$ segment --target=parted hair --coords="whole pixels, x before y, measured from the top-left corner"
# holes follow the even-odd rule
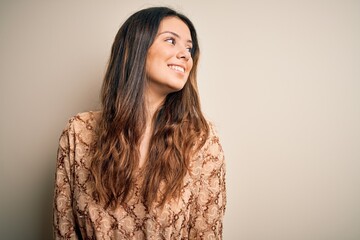
[[[112,46],[111,53],[101,92],[102,112],[96,129],[97,137],[92,163],[90,169],[95,188],[94,196],[106,208],[113,208],[125,204],[131,195],[135,180],[135,174],[139,167],[140,149],[141,140],[145,130],[146,118],[145,91],[147,79],[146,74],[146,60],[148,51],[156,36],[161,20],[167,17],[176,17],[183,21],[189,28],[193,44],[191,55],[193,59],[193,66],[186,83],[180,91],[169,93],[163,103],[155,113],[153,119],[152,133],[146,160],[142,168],[143,181],[141,185],[142,198],[147,207],[151,207],[155,205],[162,206],[169,200],[179,197],[183,184],[183,179],[189,170],[190,160],[205,142],[199,139],[207,139],[209,132],[209,126],[201,111],[196,79],[199,54],[199,49],[196,31],[191,21],[185,16],[171,9],[164,7],[154,7],[141,10],[133,14],[123,23],[116,36]]]

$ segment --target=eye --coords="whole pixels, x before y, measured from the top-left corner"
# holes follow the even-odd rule
[[[165,40],[165,41],[173,45],[177,44],[176,43],[175,39],[171,37],[166,39]]]
[[[193,49],[192,47],[187,47],[187,51],[191,53],[192,53]]]

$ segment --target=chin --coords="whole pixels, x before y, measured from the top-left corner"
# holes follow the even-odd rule
[[[183,89],[185,85],[185,82],[184,84],[170,85],[168,86],[171,91],[171,92],[175,92],[179,91]]]

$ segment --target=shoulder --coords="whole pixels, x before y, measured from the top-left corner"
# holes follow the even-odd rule
[[[199,168],[203,172],[208,170],[210,172],[214,169],[219,169],[223,167],[225,163],[224,162],[224,154],[222,146],[215,126],[212,122],[208,121],[207,122],[209,126],[209,133],[207,139],[200,139],[200,141],[205,141],[204,145],[201,148],[197,153],[194,159],[193,163],[195,168]]]
[[[216,126],[211,121],[207,120],[207,123],[209,127],[209,137],[208,139],[212,137],[214,137],[218,138],[218,134]]]
[[[90,112],[85,112],[79,113],[72,117],[68,120],[67,127],[68,127],[75,130],[78,129],[84,128],[84,127],[88,129],[95,127],[100,115],[100,112],[88,111]]]
[[[62,133],[61,138],[67,138],[69,141],[74,140],[80,139],[85,142],[92,141],[95,133],[95,129],[100,116],[100,112],[90,111],[89,112],[85,112],[79,113],[69,119]]]
[[[212,122],[208,121],[207,120],[209,127],[209,134],[206,140],[204,145],[200,151],[202,150],[203,152],[203,154],[210,155],[217,158],[223,158],[223,151],[219,136],[215,125]]]
[[[77,115],[70,117],[63,131],[76,132],[89,130],[93,130],[96,126],[100,116],[100,112],[96,111],[87,111],[89,112],[84,112],[76,114]]]

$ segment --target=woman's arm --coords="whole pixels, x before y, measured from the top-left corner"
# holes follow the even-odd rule
[[[55,181],[54,201],[53,212],[53,225],[54,235],[55,239],[77,239],[75,228],[75,223],[72,206],[73,180],[72,168],[74,160],[74,133],[71,128],[71,119],[69,123],[62,133],[59,142],[59,146],[57,156],[57,161]]]
[[[190,232],[190,239],[222,239],[223,219],[226,203],[226,196],[225,173],[226,173],[223,150],[217,136],[213,129],[211,129],[210,137],[204,147],[201,154],[202,159],[201,162],[200,171],[201,171],[199,180],[196,183],[198,190],[191,216],[192,220]]]

